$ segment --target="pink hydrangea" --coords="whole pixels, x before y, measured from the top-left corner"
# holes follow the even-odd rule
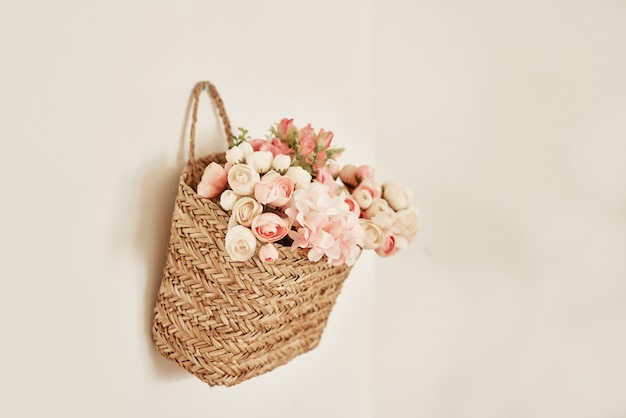
[[[344,196],[334,196],[326,185],[317,182],[313,182],[294,191],[293,198],[285,212],[293,224],[293,230],[288,233],[293,240],[292,248],[309,248],[308,258],[312,261],[317,261],[326,256],[330,265],[337,266],[344,264],[350,266],[355,263],[360,253],[364,237],[364,231],[358,221],[358,217],[346,202]]]

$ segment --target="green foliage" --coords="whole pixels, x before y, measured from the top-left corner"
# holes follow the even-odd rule
[[[248,130],[242,127],[239,127],[238,130],[240,132],[239,135],[232,135],[233,141],[234,146],[237,146],[241,144],[250,140],[251,139],[248,135]]]

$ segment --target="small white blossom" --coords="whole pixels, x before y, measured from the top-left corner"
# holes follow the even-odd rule
[[[306,185],[311,182],[312,177],[310,173],[303,168],[298,166],[289,167],[285,174],[285,175],[291,179],[293,183],[297,185],[302,186]]]
[[[243,161],[244,157],[244,155],[241,149],[237,146],[229,149],[226,153],[226,161],[232,164],[237,164]]]
[[[283,173],[290,167],[291,163],[291,157],[287,155],[281,154],[279,154],[274,157],[273,161],[272,166],[276,171]]]
[[[228,211],[232,210],[233,207],[239,198],[239,197],[236,193],[231,190],[226,190],[221,194],[220,199],[220,203],[221,207],[225,210]]]
[[[259,173],[266,173],[270,169],[273,160],[273,156],[271,152],[267,151],[257,151],[245,157],[246,163],[254,169]]]
[[[238,145],[238,147],[242,152],[244,157],[246,157],[253,153],[254,152],[253,148],[251,144],[247,142],[242,142],[242,143]]]

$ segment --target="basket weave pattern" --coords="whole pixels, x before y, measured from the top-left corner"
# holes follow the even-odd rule
[[[332,267],[323,262],[311,262],[304,251],[293,251],[288,247],[279,246],[279,261],[274,264],[263,263],[257,255],[244,262],[233,261],[227,254],[224,245],[229,216],[216,202],[197,195],[195,190],[204,169],[211,162],[225,163],[224,153],[212,154],[195,160],[191,149],[189,162],[180,176],[164,272],[155,307],[152,332],[153,340],[162,355],[174,361],[209,385],[231,386],[271,370],[312,349],[318,345],[333,305],[350,270],[348,266]],[[218,105],[227,133],[231,130],[214,86],[209,85],[209,92]],[[193,128],[199,92],[195,92]]]

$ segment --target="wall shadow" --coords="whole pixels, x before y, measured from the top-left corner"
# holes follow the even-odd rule
[[[143,302],[144,306],[145,336],[149,342],[149,355],[152,359],[157,375],[167,379],[189,377],[188,373],[173,362],[162,357],[152,342],[151,334],[154,308],[162,276],[170,234],[171,219],[180,173],[186,161],[187,129],[192,99],[190,94],[180,137],[178,152],[175,163],[172,163],[170,158],[163,154],[152,160],[146,160],[136,174],[140,181],[138,193],[138,211],[137,222],[134,240],[134,249],[143,259],[147,265],[145,293]]]
[[[178,179],[188,157],[188,130],[193,96],[190,92],[181,131],[178,150],[175,162],[164,153],[151,160],[145,160],[134,175],[134,179],[139,179],[138,188],[136,192],[138,213],[133,243],[134,249],[147,264],[147,272],[144,302],[145,335],[149,342],[149,354],[155,366],[156,374],[167,379],[189,377],[188,373],[173,362],[162,357],[152,342],[152,328],[153,314],[165,263],[167,246],[169,241],[172,213],[177,192]],[[196,156],[202,155],[205,150],[212,148],[223,149],[224,134],[218,111],[207,94],[200,105],[203,115],[199,112],[198,119],[202,119],[203,130],[197,133],[196,148]],[[212,109],[212,118],[207,116],[208,108]],[[207,136],[215,140],[207,140]],[[208,129],[210,135],[205,135]]]

